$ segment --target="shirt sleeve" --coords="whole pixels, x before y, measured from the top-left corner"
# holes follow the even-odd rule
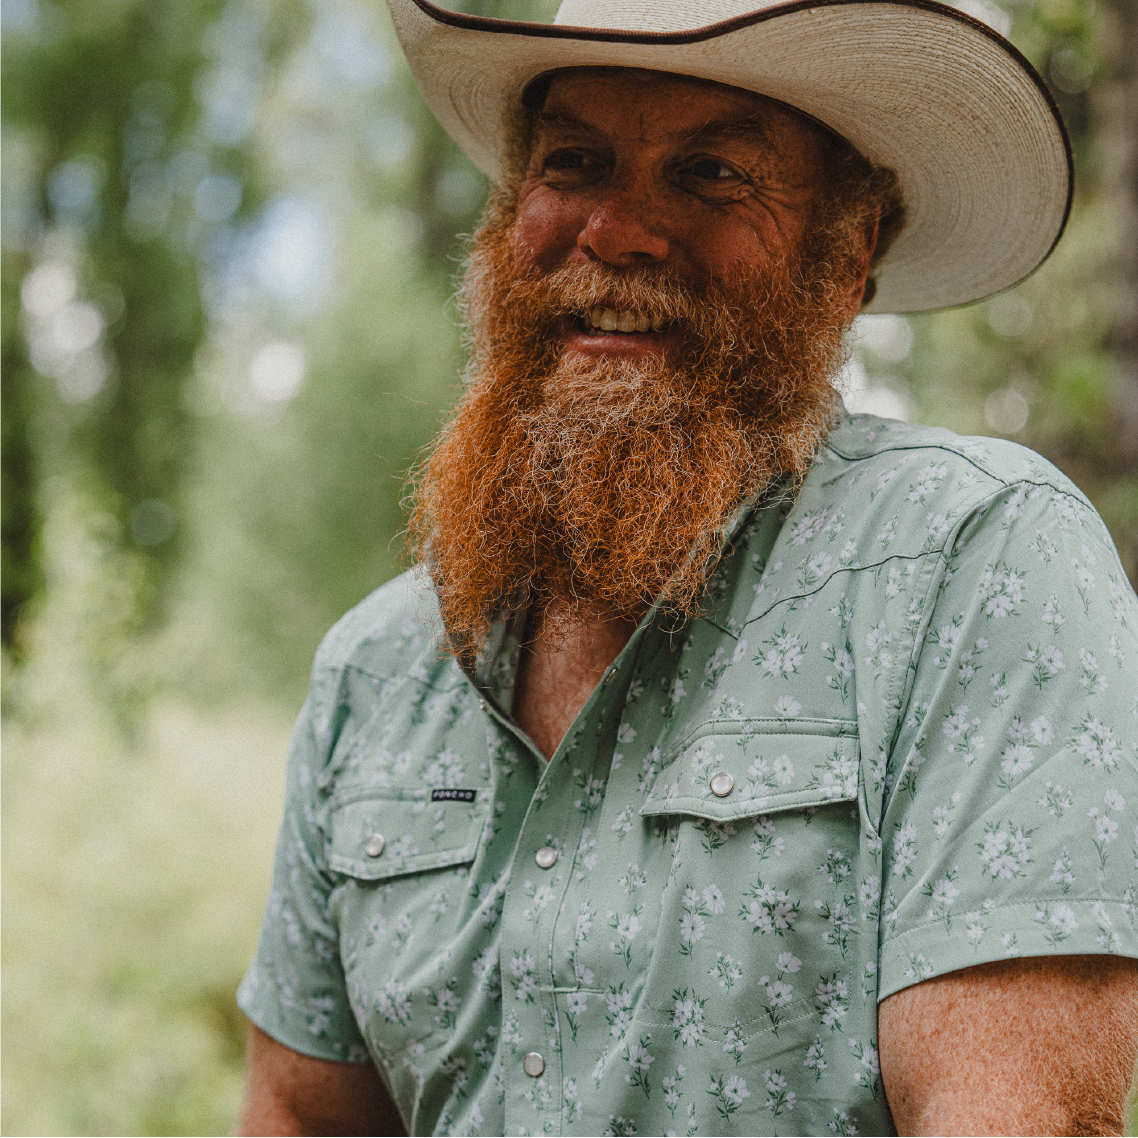
[[[237,1004],[256,1026],[291,1049],[321,1059],[357,1062],[369,1057],[349,1004],[339,952],[338,931],[329,913],[329,898],[337,880],[326,864],[323,835],[317,823],[317,791],[335,739],[335,721],[334,676],[317,672],[295,729],[289,752],[285,811],[277,845],[272,883],[254,958],[238,990]]]
[[[1138,957],[1138,835],[1134,823],[1138,794],[1138,637],[1138,604],[1102,521],[1078,496],[1053,487],[1023,484],[1004,489],[966,520],[947,556],[943,582],[915,657],[890,770],[881,830],[883,864],[879,999],[922,979],[1005,957],[1113,952]]]

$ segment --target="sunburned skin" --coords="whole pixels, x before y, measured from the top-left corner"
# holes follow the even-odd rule
[[[595,260],[615,266],[648,265],[696,282],[717,278],[738,263],[762,271],[788,259],[797,247],[812,213],[820,152],[821,128],[777,104],[743,91],[662,73],[588,68],[555,76],[539,117],[530,163],[520,192],[515,232],[522,259],[544,271]],[[563,320],[564,349],[587,355],[639,355],[662,350],[668,342],[668,328],[633,331],[597,330],[584,312]],[[855,315],[864,284],[863,279],[851,289],[849,315]]]
[[[635,629],[637,622],[606,617],[602,614],[579,614],[579,622],[566,627],[558,625],[558,617],[565,615],[563,607],[548,614],[536,629],[530,631],[531,640],[525,652],[515,691],[514,717],[547,759],[551,757],[576,716]]]

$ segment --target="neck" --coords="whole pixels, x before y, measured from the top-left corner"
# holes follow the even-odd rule
[[[530,627],[520,660],[513,707],[513,716],[546,757],[550,758],[605,672],[629,640],[638,623],[636,618],[615,616],[599,606],[581,604],[571,608],[566,602],[556,602]]]

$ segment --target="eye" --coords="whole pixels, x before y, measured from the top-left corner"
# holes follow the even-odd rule
[[[727,181],[738,177],[737,172],[732,168],[714,159],[704,158],[696,161],[688,167],[690,174],[703,181],[718,182]]]
[[[589,160],[585,154],[580,151],[564,149],[552,152],[544,161],[544,169],[552,171],[577,171],[585,169],[589,164]]]

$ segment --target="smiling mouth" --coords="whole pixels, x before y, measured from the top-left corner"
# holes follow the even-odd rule
[[[594,306],[578,316],[579,325],[588,336],[641,334],[661,331],[668,323],[663,317],[654,317],[642,312],[620,311],[600,306]]]

